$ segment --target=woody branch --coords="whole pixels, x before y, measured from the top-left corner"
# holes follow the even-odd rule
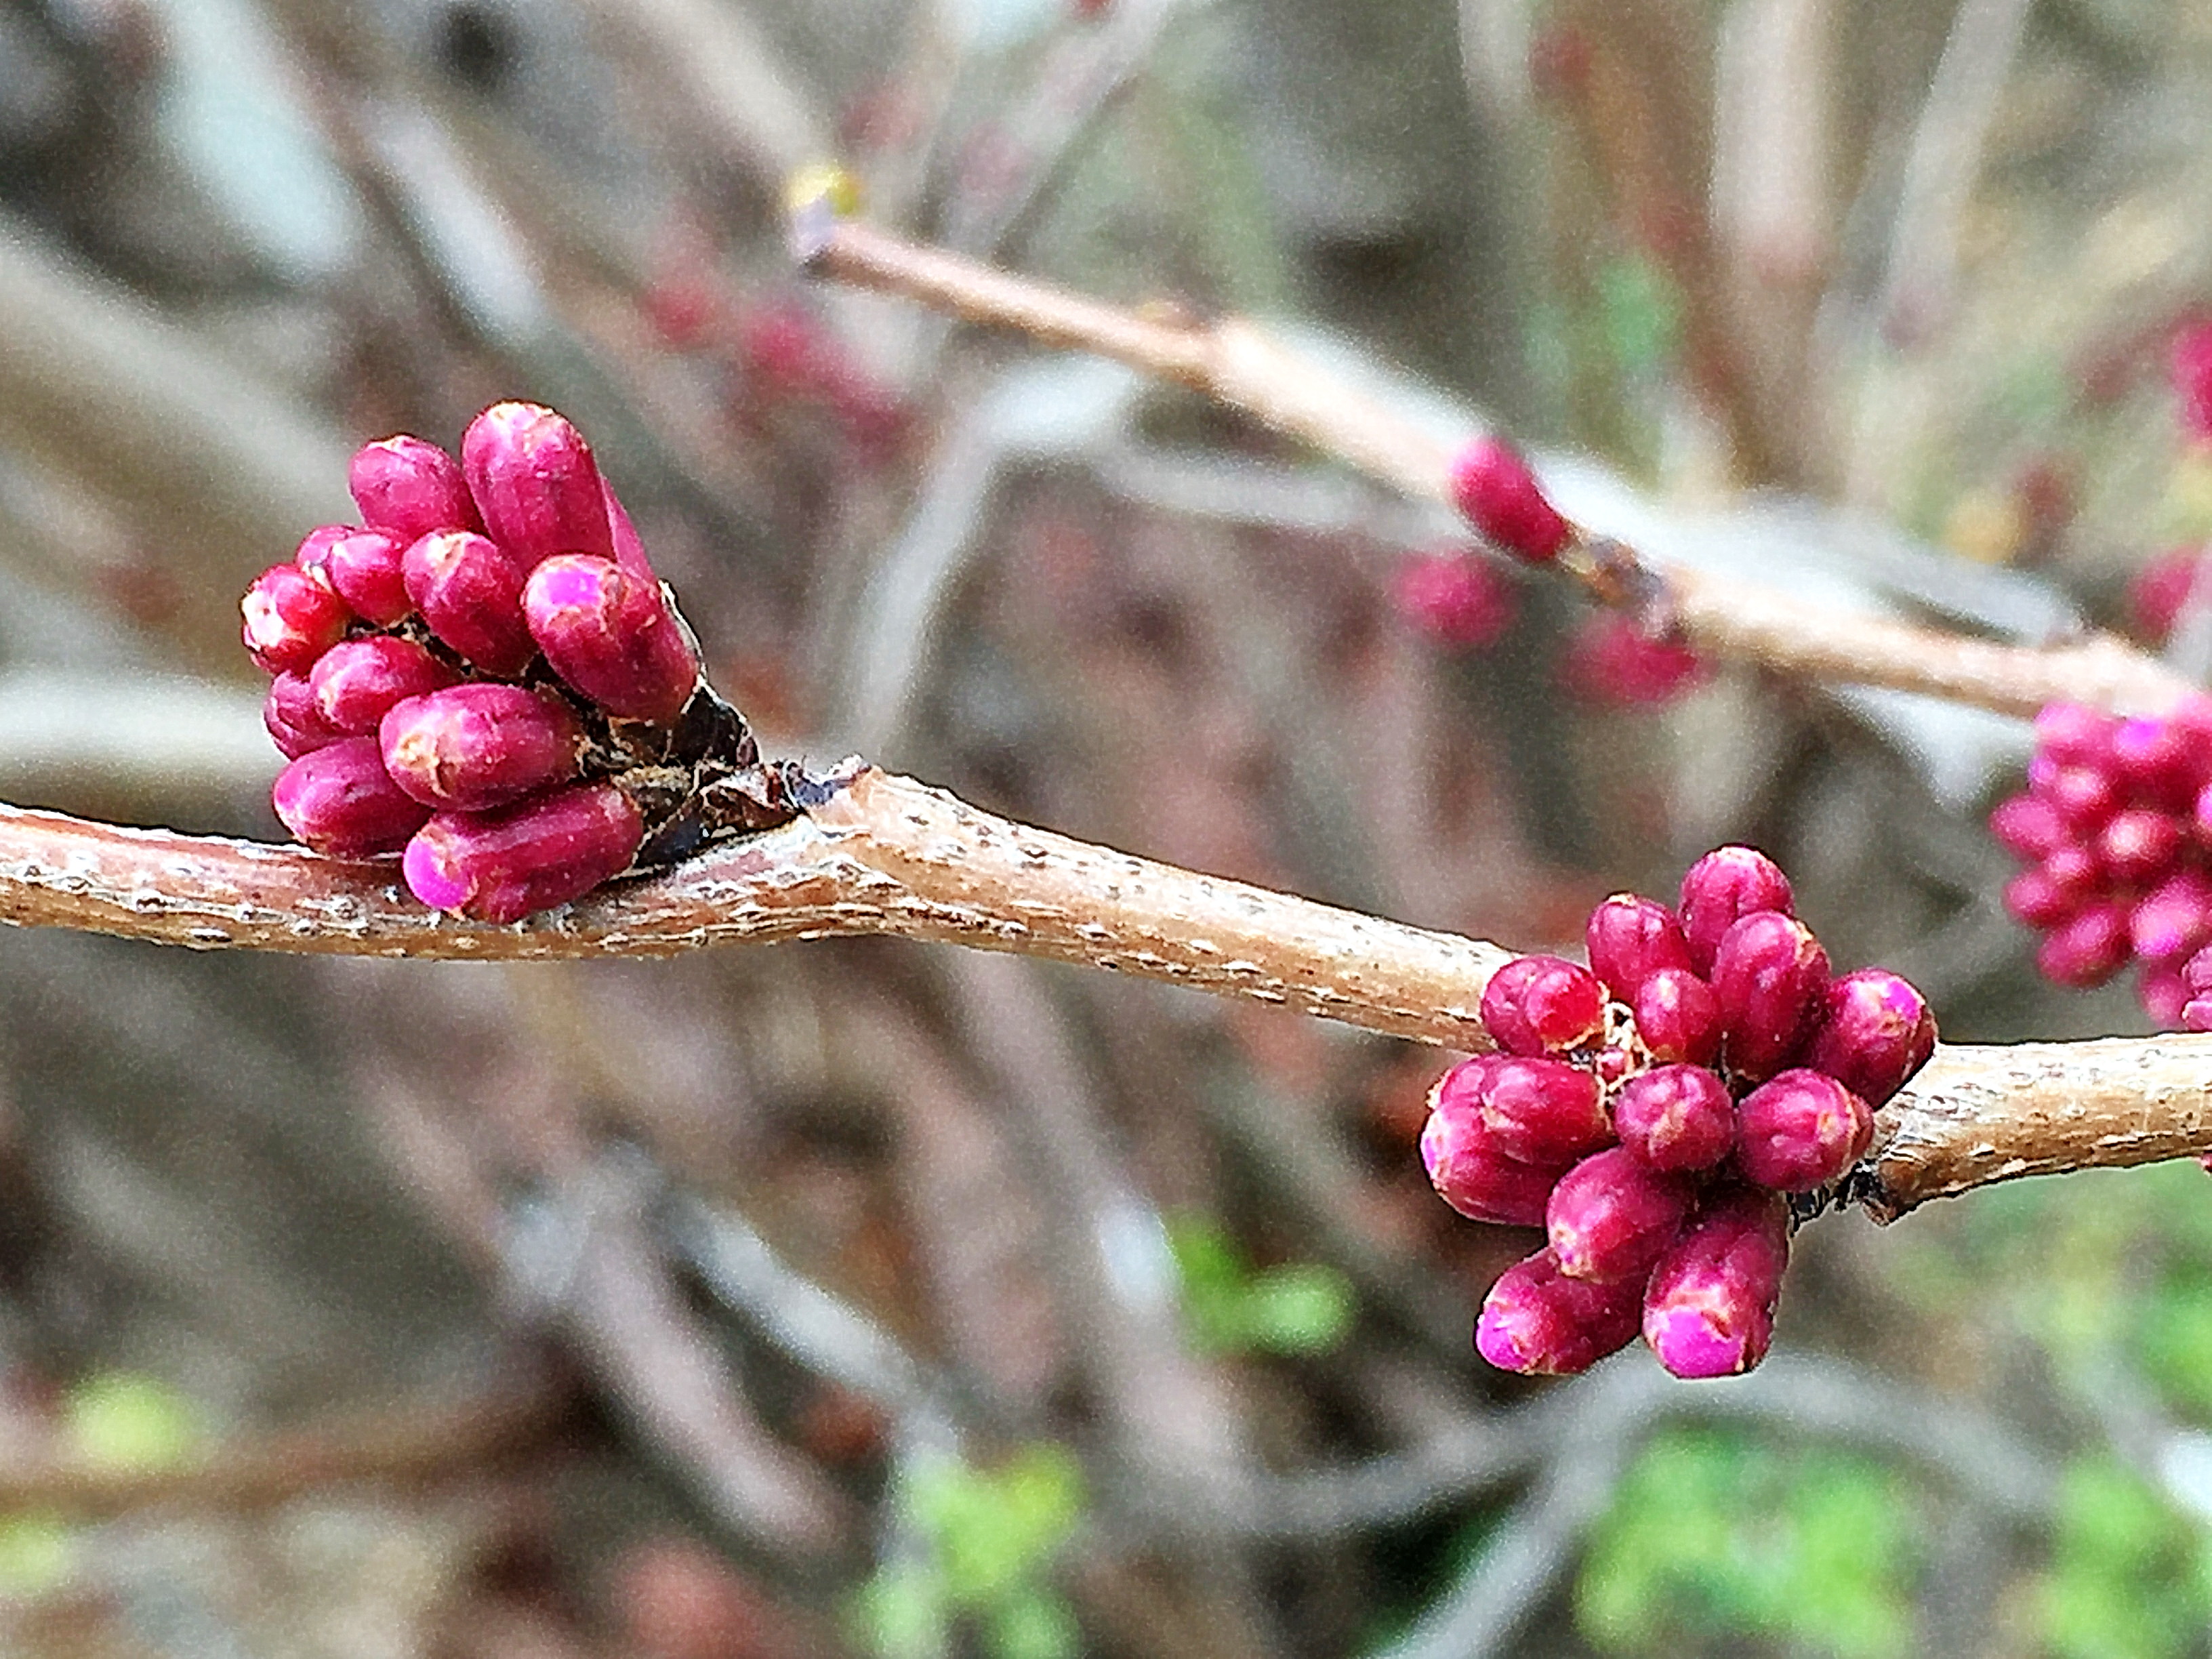
[[[294,848],[100,824],[51,813],[0,807],[0,921],[84,929],[192,947],[509,961],[670,955],[714,945],[884,934],[1054,957],[1260,1001],[1450,1048],[1488,1048],[1478,1014],[1483,985],[1511,953],[1494,945],[1400,924],[1123,854],[998,817],[905,777],[855,765],[831,776],[799,819],[520,925],[497,927],[428,910],[406,896],[392,866],[341,862]],[[1884,1220],[1930,1200],[2015,1176],[2144,1163],[2212,1150],[2212,1036],[2006,1046],[1948,1045],[1881,1112],[1875,1151],[1845,1190]]]

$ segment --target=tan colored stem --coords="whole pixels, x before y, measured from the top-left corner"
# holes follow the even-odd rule
[[[720,944],[884,934],[1055,958],[1257,1000],[1459,1051],[1489,1048],[1477,1014],[1483,985],[1512,953],[1485,942],[1439,933],[1145,860],[998,817],[906,777],[862,767],[843,775],[799,820],[514,927],[495,927],[431,913],[406,896],[392,866],[328,860],[300,848],[103,825],[44,812],[0,807],[0,921],[67,927],[193,947],[508,960],[665,955]],[[1881,1115],[1876,1149],[1849,1193],[1885,1219],[1936,1197],[2021,1175],[2136,1164],[2212,1152],[2212,1036],[1998,1047],[1948,1046]]]
[[[1414,497],[1449,502],[1449,448],[1279,344],[1250,321],[1122,308],[1027,280],[949,252],[907,242],[864,223],[837,222],[802,250],[811,270],[842,281],[905,296],[976,323],[1015,329],[1048,344],[1087,349],[1195,390],[1367,471]],[[1677,568],[1666,571],[1664,605],[1693,648],[1711,659],[1743,660],[1802,678],[1917,690],[2007,714],[2031,714],[2046,702],[2065,697],[2122,713],[2161,712],[2193,689],[2155,659],[2106,635],[2046,647],[2008,645],[1807,604],[1766,588]],[[1590,589],[1601,601],[1638,598],[1593,571]]]
[[[1871,1190],[1855,1194],[1878,1219],[1890,1220],[1923,1202],[2008,1178],[2098,1167],[2126,1167],[2212,1152],[2212,1035],[2173,1035],[2148,1039],[2112,1039],[2058,1043],[1942,1047],[1913,1083],[1879,1114]]]

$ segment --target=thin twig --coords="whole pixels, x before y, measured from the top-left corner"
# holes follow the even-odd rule
[[[406,896],[391,865],[342,863],[291,848],[100,824],[55,814],[0,807],[0,922],[78,928],[188,946],[455,959],[549,959],[668,955],[714,945],[842,936],[891,935],[1064,960],[1260,1001],[1464,1052],[1491,1047],[1478,1013],[1483,985],[1512,953],[1490,943],[1421,929],[1121,853],[998,817],[912,780],[853,763],[818,786],[807,814],[788,824],[513,927],[489,927],[428,911]],[[1924,1072],[1881,1111],[1875,1158],[1844,1190],[1885,1220],[1933,1199],[2017,1176],[2137,1164],[2212,1151],[2212,1035],[1942,1048]]]
[[[1336,381],[1243,319],[1201,319],[1167,309],[1132,311],[1039,283],[849,221],[819,223],[802,214],[799,251],[812,271],[858,285],[902,295],[977,323],[1014,329],[1045,344],[1091,350],[1204,394],[1343,459],[1418,498],[1447,501],[1450,448],[1431,434]],[[2043,647],[2008,645],[1811,605],[1756,586],[1677,568],[1666,570],[1663,610],[1693,647],[1713,659],[1736,659],[1805,678],[1923,691],[2006,714],[2031,714],[2050,701],[2077,700],[2119,712],[2160,712],[2193,689],[2156,659],[2106,635]],[[1617,599],[1600,572],[1593,589]]]

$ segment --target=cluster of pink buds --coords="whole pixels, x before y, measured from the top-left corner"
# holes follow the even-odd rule
[[[1651,577],[1620,544],[1586,535],[1556,509],[1519,451],[1500,439],[1485,434],[1467,441],[1453,458],[1449,476],[1450,499],[1461,514],[1492,545],[1526,563],[1541,566],[1569,560],[1613,601],[1654,586]],[[1641,616],[1612,612],[1592,618],[1571,641],[1560,669],[1561,682],[1572,695],[1598,706],[1628,707],[1668,702],[1704,678],[1704,663],[1664,628],[1652,628],[1647,607],[1631,605]],[[1409,564],[1399,586],[1400,607],[1434,635],[1449,641],[1475,609],[1464,594],[1468,580],[1430,561]]]
[[[1992,835],[2027,866],[2005,888],[2005,906],[2016,919],[2045,933],[2036,960],[2045,976],[2062,985],[2087,988],[2108,981],[2132,961],[2142,964],[2137,995],[2148,1015],[2162,1027],[2176,1025],[2191,994],[2183,968],[2212,941],[2212,698],[2193,697],[2164,716],[2123,718],[2075,704],[2050,704],[2038,716],[2027,790],[1998,804],[1990,819]]]
[[[245,646],[273,679],[264,711],[268,732],[289,762],[272,789],[276,815],[300,840],[331,856],[362,859],[400,852],[406,884],[426,905],[501,924],[567,902],[634,866],[679,856],[714,830],[763,827],[790,817],[779,773],[763,768],[742,718],[703,684],[692,643],[629,519],[573,424],[539,405],[506,402],[486,410],[467,428],[459,460],[432,442],[404,434],[367,445],[353,457],[349,483],[364,522],[313,530],[291,562],[263,572],[242,599]]]
[[[1549,1374],[1578,1372],[1642,1334],[1667,1370],[1686,1378],[1737,1374],[1759,1363],[1769,1344],[1792,1223],[1787,1197],[1836,1183],[1868,1150],[1873,1115],[1930,1056],[1936,1027],[1923,999],[1899,975],[1869,968],[1832,978],[1825,950],[1793,914],[1790,884],[1776,865],[1752,848],[1729,846],[1706,855],[1685,875],[1677,908],[1627,893],[1606,899],[1588,919],[1588,968],[1551,956],[1521,957],[1498,971],[1485,989],[1480,1015],[1498,1050],[1455,1066],[1436,1084],[1420,1146],[1432,1184],[1452,1207],[1476,1220],[1546,1227],[1547,1245],[1499,1277],[1487,1297],[1474,1334],[1478,1352],[1502,1370]]]

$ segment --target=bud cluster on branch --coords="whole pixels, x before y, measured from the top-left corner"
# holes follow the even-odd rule
[[[269,733],[290,762],[272,791],[276,815],[303,842],[334,857],[364,858],[399,852],[408,888],[430,907],[501,924],[565,903],[635,866],[653,842],[680,854],[725,823],[755,829],[787,819],[777,775],[763,769],[742,719],[702,683],[696,651],[623,509],[576,428],[552,410],[506,402],[481,413],[465,433],[459,458],[410,434],[368,444],[354,456],[349,480],[364,523],[311,531],[293,562],[264,571],[242,600],[245,645],[273,678],[264,714]]]

